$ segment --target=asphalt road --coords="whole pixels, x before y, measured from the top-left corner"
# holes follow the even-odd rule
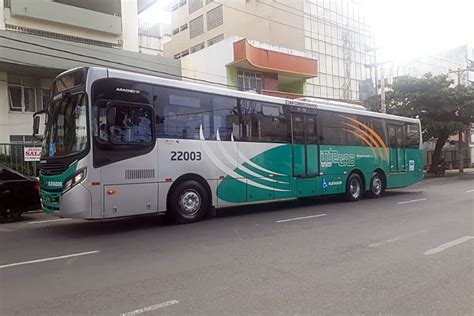
[[[220,210],[217,217],[196,224],[181,226],[167,226],[161,217],[146,217],[122,220],[93,222],[73,220],[56,220],[43,214],[28,214],[22,222],[0,225],[0,315],[7,315],[138,315],[169,314],[178,315],[197,314],[201,315],[350,314],[438,314],[445,315],[474,314],[474,174],[461,177],[430,179],[409,188],[388,192],[384,198],[350,203],[329,199],[299,201]]]

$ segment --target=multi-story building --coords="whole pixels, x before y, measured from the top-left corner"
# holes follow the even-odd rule
[[[407,75],[415,77],[420,77],[429,72],[430,72],[434,75],[444,74],[448,74],[455,84],[474,86],[474,71],[468,71],[466,70],[470,64],[474,59],[474,49],[470,43],[459,47],[428,55],[421,56],[405,63],[394,67],[392,71],[392,76],[396,77],[398,76]],[[454,71],[458,69],[465,70],[460,73],[460,82],[458,82],[458,75]]]
[[[139,35],[139,52],[154,55],[163,56],[164,50],[164,44],[170,40],[171,40],[171,28],[169,24],[156,23],[152,23],[145,21],[139,20],[138,37]]]
[[[102,66],[176,78],[181,77],[181,68],[179,60],[138,53],[142,50],[138,28],[138,12],[154,1],[148,0],[119,0],[97,1],[65,0],[0,0],[0,143],[31,141],[32,113],[44,107],[49,98],[49,85],[56,75],[67,69],[80,66]]]
[[[206,0],[179,0],[172,5],[172,40],[165,45],[165,56],[173,57],[177,59],[192,55],[228,38],[243,38],[286,51],[291,56],[293,51],[298,55],[318,61],[318,74],[305,79],[303,94],[313,96],[334,99],[359,100],[360,96],[359,85],[370,76],[370,72],[366,65],[374,62],[373,52],[374,40],[358,4],[351,0],[324,1],[316,0],[277,1],[263,0],[242,0],[229,2]],[[193,73],[206,72],[216,55],[211,53],[207,65],[197,65],[187,62]],[[226,76],[220,76],[220,83],[228,83]],[[199,58],[200,63],[205,59]]]

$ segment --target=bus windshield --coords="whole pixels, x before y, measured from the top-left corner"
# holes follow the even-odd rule
[[[57,95],[50,104],[47,111],[48,117],[45,129],[45,135],[42,148],[42,157],[46,157],[50,158],[57,157],[66,156],[78,153],[85,149],[87,142],[87,118],[86,113],[87,99],[85,94],[81,92],[74,94],[63,93]]]

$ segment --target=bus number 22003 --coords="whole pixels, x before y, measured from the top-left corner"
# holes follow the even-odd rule
[[[201,152],[196,152],[190,151],[192,152],[184,151],[171,151],[171,160],[174,161],[200,161],[202,157],[202,156]]]

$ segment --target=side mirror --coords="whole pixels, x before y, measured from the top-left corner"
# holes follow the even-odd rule
[[[43,139],[43,137],[38,135],[39,134],[40,124],[41,119],[39,115],[47,112],[44,111],[46,110],[42,110],[35,113],[34,112],[33,119],[33,137],[38,140],[42,141]]]

